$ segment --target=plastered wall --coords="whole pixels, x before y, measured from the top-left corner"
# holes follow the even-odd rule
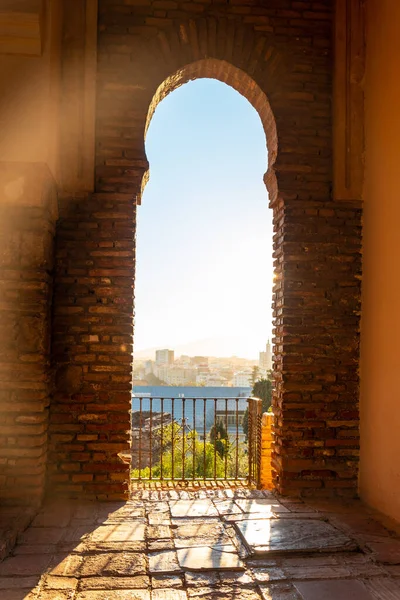
[[[362,498],[371,505],[400,521],[400,271],[400,233],[400,77],[400,4],[395,0],[368,0],[367,40],[366,113],[366,166],[364,232],[364,263],[361,366],[361,448],[360,493]]]
[[[46,115],[48,108],[48,92],[49,88],[48,73],[48,60],[44,57],[32,57],[5,55],[0,55],[0,83],[2,91],[0,97],[0,161],[39,162],[47,162],[47,130]]]
[[[58,180],[58,150],[60,71],[61,26],[62,8],[59,2],[48,1],[44,3],[45,8],[42,38],[42,51],[40,55],[29,55],[29,45],[24,55],[24,40],[20,42],[19,53],[13,54],[0,52],[0,162],[37,163],[47,163],[54,178]]]

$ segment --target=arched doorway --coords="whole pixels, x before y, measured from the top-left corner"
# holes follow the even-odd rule
[[[170,339],[172,348],[182,321],[186,318],[186,330],[197,330],[197,335],[212,336],[225,321],[225,336],[236,327],[242,337],[241,342],[230,340],[231,347],[226,351],[226,338],[203,341],[196,354],[226,357],[232,356],[256,358],[271,332],[271,299],[272,271],[271,251],[272,229],[268,214],[268,203],[263,177],[267,161],[265,133],[257,113],[237,92],[218,80],[200,77],[177,90],[177,76],[171,78],[173,95],[166,100],[166,93],[159,93],[158,98],[165,102],[157,115],[156,131],[165,138],[159,139],[160,155],[156,152],[156,134],[152,133],[148,156],[151,166],[151,174],[138,215],[136,264],[140,267],[136,274],[135,342],[133,420],[132,460],[135,479],[167,477],[171,440],[166,445],[164,467],[160,476],[160,433],[165,439],[171,425],[162,428],[160,410],[171,411],[171,394],[180,396],[172,399],[175,423],[179,423],[182,438],[182,403],[186,403],[186,425],[193,430],[195,417],[198,432],[205,444],[216,417],[229,439],[229,460],[246,464],[248,435],[242,429],[244,415],[248,418],[245,396],[235,402],[233,396],[251,393],[251,383],[245,383],[245,374],[236,366],[237,376],[216,385],[221,389],[213,389],[213,377],[201,381],[204,387],[197,387],[190,361],[186,360],[186,379],[178,360],[174,367],[158,365],[149,349],[157,340]],[[217,137],[218,125],[215,114],[225,123],[223,111],[230,113],[229,129],[230,143],[235,149],[230,152]],[[236,266],[236,274],[221,287],[215,269],[229,270],[233,261]],[[248,339],[255,338],[258,327],[264,332],[252,349],[253,355],[240,354]],[[179,149],[171,136],[181,137],[180,120],[185,121],[184,149]],[[183,180],[188,177],[186,170],[190,170],[194,186],[186,185],[185,195],[178,201]],[[206,64],[190,68],[190,76],[196,71],[213,73],[213,66]],[[247,90],[251,82],[240,82],[241,72],[235,72],[233,79],[237,87]],[[190,283],[190,256],[195,263],[198,278]],[[216,408],[218,415],[213,415],[213,400],[202,399],[212,393],[219,398]],[[243,125],[237,123],[242,117],[255,139],[246,138]],[[234,477],[235,472],[225,453],[227,477]],[[189,118],[185,111],[185,103],[196,105],[196,111]],[[138,352],[145,338],[154,339],[147,344],[148,354]],[[143,331],[143,320],[152,305],[152,318],[146,320],[148,331]],[[146,249],[152,260],[147,260],[145,274],[141,261]],[[208,130],[217,149],[204,143]],[[202,122],[201,136],[192,124],[197,118]],[[174,254],[175,238],[182,241],[182,250]],[[181,114],[174,119],[174,95]],[[207,247],[214,245],[220,251],[212,257]],[[201,459],[195,474],[201,479],[203,463]],[[212,354],[211,347],[222,347],[222,354]],[[185,444],[188,455],[193,445],[190,438]],[[175,452],[175,478],[178,472],[178,452]],[[207,404],[207,430],[202,418]],[[193,167],[185,160],[185,153],[190,153]],[[170,120],[162,127],[159,114]],[[187,467],[184,476],[192,479],[191,469]],[[198,331],[195,322],[202,318],[204,322]],[[182,441],[177,439],[174,443],[181,452]],[[154,451],[148,448],[149,437],[154,445]],[[206,447],[198,449],[203,454],[205,465]],[[246,165],[251,155],[253,170]],[[142,234],[141,226],[145,227],[149,238]],[[157,255],[153,253],[156,247],[164,250]],[[185,457],[191,468],[192,455]],[[152,384],[146,387],[141,375]],[[153,331],[156,323],[163,333]],[[221,166],[210,168],[209,161]],[[241,350],[237,351],[232,344],[236,342]],[[179,398],[183,395],[191,398],[187,401]],[[226,396],[226,414],[222,414]],[[197,142],[202,152],[194,150]],[[180,307],[175,315],[174,303]],[[191,228],[192,212],[196,215]],[[152,361],[142,362],[145,355]],[[172,388],[163,386],[165,379]],[[226,130],[220,125],[220,136]],[[241,168],[247,176],[239,175]],[[165,328],[163,320],[171,325]],[[213,186],[220,190],[216,195]]]

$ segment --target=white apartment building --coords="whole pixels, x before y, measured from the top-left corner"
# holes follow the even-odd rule
[[[168,364],[169,365],[174,363],[174,352],[173,350],[165,349],[160,349],[162,350],[157,350],[155,354],[155,361],[157,365],[164,365]]]
[[[187,385],[196,381],[196,371],[193,369],[188,369],[172,366],[164,366],[158,368],[159,375],[157,375],[160,379],[169,385],[178,386],[183,386]]]
[[[251,377],[251,373],[250,373],[246,371],[242,371],[235,373],[233,379],[233,387],[251,387],[252,385]]]

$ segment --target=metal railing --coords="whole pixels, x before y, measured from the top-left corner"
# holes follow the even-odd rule
[[[248,433],[249,447],[248,451],[249,461],[249,482],[255,485],[259,488],[261,479],[261,437],[262,415],[262,400],[257,398],[249,398],[248,427]]]
[[[137,481],[193,482],[204,481],[247,481],[257,485],[259,477],[259,459],[261,444],[261,400],[235,397],[231,398],[175,398],[133,397],[132,408],[132,449],[131,478]]]

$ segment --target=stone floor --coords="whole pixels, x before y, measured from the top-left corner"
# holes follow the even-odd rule
[[[0,600],[188,600],[193,599],[234,600],[400,600],[400,537],[381,523],[378,515],[357,501],[339,504],[326,501],[304,503],[299,500],[278,499],[268,492],[244,489],[217,489],[191,491],[171,490],[165,491],[135,490],[129,503],[100,504],[75,502],[66,503],[58,502],[47,503],[20,537],[11,557],[0,563]]]

